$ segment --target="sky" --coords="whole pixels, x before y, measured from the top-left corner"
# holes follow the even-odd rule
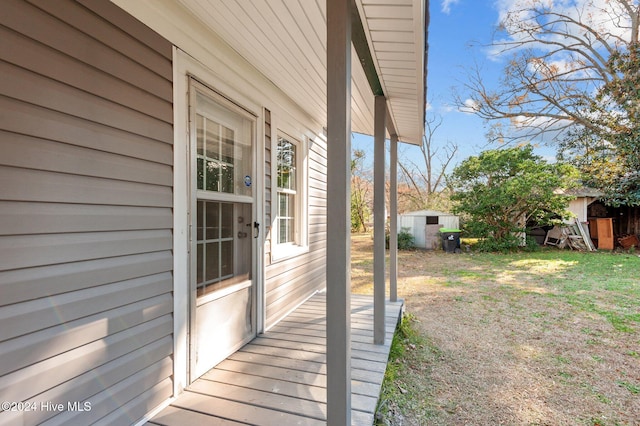
[[[430,13],[427,88],[428,109],[427,116],[442,117],[442,125],[434,135],[433,141],[436,146],[444,145],[449,141],[458,146],[458,153],[453,162],[458,163],[472,155],[477,155],[484,150],[499,147],[495,145],[488,145],[485,135],[488,129],[487,125],[475,115],[458,111],[453,105],[453,92],[455,88],[464,95],[463,86],[468,70],[478,64],[482,70],[484,78],[490,82],[497,82],[504,64],[491,55],[486,45],[490,43],[499,18],[499,4],[505,5],[505,0],[430,0]],[[367,159],[372,161],[372,139],[358,134],[352,142],[353,148],[366,149]],[[418,148],[402,144],[399,147],[400,155],[413,156],[419,153]],[[550,150],[542,148],[539,153],[550,160],[554,155]]]
[[[442,124],[434,136],[434,141],[438,145],[451,141],[459,146],[459,161],[471,155],[476,155],[484,149],[488,148],[485,136],[487,129],[482,119],[472,114],[461,112],[453,106],[453,91],[457,90],[464,94],[463,86],[468,70],[478,64],[484,72],[485,77],[490,81],[497,80],[502,64],[489,59],[487,49],[482,46],[490,43],[494,29],[498,21],[498,12],[491,0],[430,0],[430,15],[427,87],[428,116],[442,117]]]

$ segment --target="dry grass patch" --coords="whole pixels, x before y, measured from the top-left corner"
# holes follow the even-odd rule
[[[390,365],[395,366],[393,376],[382,397],[381,425],[639,425],[640,421],[640,260],[636,254],[587,254],[553,250],[539,253],[500,255],[413,251],[399,253],[399,296],[405,299],[407,311],[412,318],[407,324],[414,332],[404,333],[399,342],[405,350]],[[352,240],[353,254],[352,290],[372,294],[371,236],[355,235]]]

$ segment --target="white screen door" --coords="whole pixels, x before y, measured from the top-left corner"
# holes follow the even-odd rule
[[[190,86],[191,213],[191,263],[190,381],[194,380],[252,339],[255,335],[255,283],[253,269],[253,214],[254,210],[253,177],[253,143],[255,132],[255,117],[192,79]]]

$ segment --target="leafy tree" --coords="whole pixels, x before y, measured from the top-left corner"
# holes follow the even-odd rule
[[[597,99],[601,104],[610,105],[610,109],[618,113],[611,118],[609,133],[601,137],[613,146],[615,152],[612,156],[612,170],[619,170],[619,173],[611,174],[605,184],[598,187],[605,191],[605,202],[611,205],[618,206],[622,204],[633,206],[640,206],[640,44],[637,40],[624,52],[615,52],[609,59],[610,67],[617,71],[617,77],[606,83],[599,93]],[[640,20],[640,12],[638,12],[638,20]]]
[[[613,79],[604,85],[598,94],[592,108],[595,114],[599,114],[599,109],[606,108],[616,112],[607,126],[609,133],[603,136],[602,132],[594,131],[585,127],[569,132],[559,145],[558,159],[562,161],[572,162],[582,173],[584,184],[605,191],[603,199],[608,205],[618,206],[622,204],[630,206],[640,206],[640,131],[640,45],[635,44],[628,53],[617,53],[611,56],[609,62],[612,69],[619,70],[619,74],[627,77]]]
[[[465,160],[453,171],[451,183],[454,194],[451,198],[455,204],[454,212],[463,214],[466,218],[465,229],[474,235],[490,239],[516,247],[518,242],[513,233],[523,232],[527,222],[531,220],[542,225],[550,224],[561,218],[568,218],[571,214],[566,210],[570,197],[558,194],[558,190],[573,187],[576,183],[577,173],[574,167],[558,163],[550,164],[533,153],[533,148],[529,145],[484,151],[478,156],[473,156]]]
[[[369,220],[371,213],[371,179],[370,172],[364,169],[364,162],[366,155],[363,150],[354,150],[351,162],[351,217],[351,228],[352,232],[367,232],[367,227],[366,225]]]
[[[557,157],[559,161],[572,164],[581,172],[581,180],[585,186],[596,188],[603,191],[602,201],[609,205],[617,207],[621,205],[634,206],[640,205],[640,166],[637,155],[625,155],[614,145],[604,140],[583,128],[580,132],[570,132],[566,138],[560,142]]]

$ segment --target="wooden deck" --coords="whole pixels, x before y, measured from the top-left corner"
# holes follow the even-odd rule
[[[326,417],[325,294],[317,294],[302,305],[267,333],[258,337],[196,381],[170,405],[153,418],[148,424],[163,425],[296,425],[326,425]],[[402,308],[402,302],[386,302],[386,345],[373,345],[373,297],[353,295],[351,323],[352,351],[352,425],[373,425],[375,410],[385,372],[391,342]]]

